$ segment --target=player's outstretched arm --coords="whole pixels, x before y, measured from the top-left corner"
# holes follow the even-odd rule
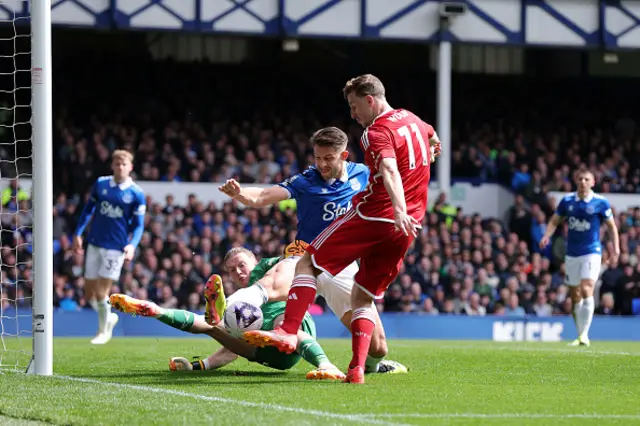
[[[231,363],[237,359],[239,356],[223,346],[217,351],[213,354],[208,357],[207,360],[208,367],[207,370],[217,369],[225,366]]]
[[[619,234],[618,229],[613,216],[611,215],[605,222],[607,226],[610,237],[611,236],[614,247],[614,253],[610,256],[609,261],[612,264],[616,262],[620,254],[620,249]]]
[[[237,359],[239,356],[223,347],[213,354],[202,360],[190,362],[184,357],[172,357],[169,364],[169,369],[172,371],[202,371],[218,369],[229,364]]]
[[[277,202],[287,200],[290,196],[289,191],[280,186],[274,186],[266,188],[250,187],[242,187],[238,182],[233,179],[229,179],[223,185],[218,188],[223,193],[246,206],[259,208],[271,205]]]
[[[554,234],[557,228],[562,222],[563,218],[556,213],[551,217],[548,223],[544,234],[540,241],[539,245],[542,250],[549,244],[550,239]]]
[[[218,342],[225,348],[235,354],[251,361],[255,358],[256,347],[248,343],[229,334],[221,325],[217,325],[207,332],[205,333]]]
[[[408,235],[416,236],[418,223],[415,219],[407,214],[406,204],[403,183],[397,166],[397,162],[395,158],[388,157],[382,159],[379,166],[379,172],[381,173],[384,185],[390,197],[394,211],[395,219],[395,223],[399,230]]]

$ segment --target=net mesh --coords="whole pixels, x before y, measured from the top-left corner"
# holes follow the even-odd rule
[[[31,159],[32,150],[31,137],[31,84],[30,79],[31,39],[27,0],[0,0],[0,201],[0,371],[7,369],[25,370],[32,356],[31,309],[33,292],[32,271],[32,251],[31,238],[33,227],[33,217],[30,197]]]

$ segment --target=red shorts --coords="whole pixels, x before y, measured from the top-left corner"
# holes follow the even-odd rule
[[[371,296],[377,298],[381,298],[388,287],[397,276],[403,263],[405,255],[414,238],[395,230],[395,225],[388,222],[365,220],[360,217],[354,208],[330,225],[307,247],[307,251],[311,254],[314,265],[319,269],[335,276],[356,260],[360,259],[360,267],[355,277],[355,284]]]

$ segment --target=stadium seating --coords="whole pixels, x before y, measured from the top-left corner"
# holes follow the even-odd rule
[[[505,219],[458,215],[443,195],[425,221],[427,225],[409,252],[402,272],[378,307],[380,311],[472,315],[568,315],[571,307],[563,281],[562,230],[548,251],[539,252],[537,242],[554,206],[548,191],[572,191],[571,172],[583,166],[595,171],[600,193],[640,193],[640,156],[634,140],[635,124],[620,111],[606,111],[597,116],[597,106],[581,101],[579,86],[565,88],[577,107],[568,110],[566,101],[553,106],[535,87],[522,88],[520,83],[503,78],[500,91],[488,106],[476,100],[479,90],[473,81],[460,81],[454,103],[455,128],[451,148],[453,178],[499,182],[520,195]],[[169,62],[146,77],[117,77],[108,84],[97,84],[92,96],[62,89],[55,130],[55,177],[56,199],[54,216],[55,260],[55,304],[61,309],[74,310],[88,307],[83,295],[82,256],[72,252],[69,235],[74,228],[89,188],[97,176],[109,174],[109,155],[116,148],[127,148],[136,154],[135,173],[137,180],[217,182],[233,177],[244,183],[275,183],[307,167],[313,161],[307,137],[322,125],[337,124],[349,132],[353,161],[361,158],[357,142],[361,130],[350,121],[339,95],[341,79],[321,78],[312,86],[300,76],[283,85],[276,74],[260,71],[262,92],[254,93],[255,85],[232,82],[251,81],[257,72],[238,68],[230,81],[216,81],[215,76],[226,72],[206,64],[196,69]],[[210,273],[222,273],[221,260],[228,248],[242,244],[262,256],[278,255],[295,230],[294,212],[284,209],[241,210],[232,202],[223,206],[205,205],[194,198],[185,206],[168,199],[150,199],[145,233],[133,263],[124,271],[117,290],[155,301],[162,306],[201,310],[203,283]],[[603,269],[599,314],[637,314],[640,294],[640,209],[616,213],[623,233],[620,263]],[[29,213],[2,215],[3,295],[28,294],[30,269],[24,265],[30,258]],[[396,88],[403,82],[388,80],[391,103],[414,108],[428,118],[435,116],[432,103],[410,98],[412,94]],[[24,196],[12,197],[17,189],[2,195],[3,212],[16,212],[20,203],[28,203]],[[523,96],[532,101],[520,109],[508,108],[509,103]],[[297,94],[308,89],[314,105],[304,106]],[[498,83],[485,76],[483,93],[491,93]],[[111,91],[118,84],[127,96],[119,97]],[[181,93],[180,101],[169,102],[169,93]],[[516,294],[518,307],[508,301]],[[539,117],[540,108],[547,108],[545,117]],[[227,278],[228,292],[235,291]]]

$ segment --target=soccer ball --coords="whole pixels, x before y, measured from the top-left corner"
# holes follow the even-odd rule
[[[224,315],[224,324],[227,331],[235,337],[242,338],[244,331],[257,330],[261,329],[264,320],[262,312],[260,308],[250,303],[242,301],[236,301],[226,307]]]

